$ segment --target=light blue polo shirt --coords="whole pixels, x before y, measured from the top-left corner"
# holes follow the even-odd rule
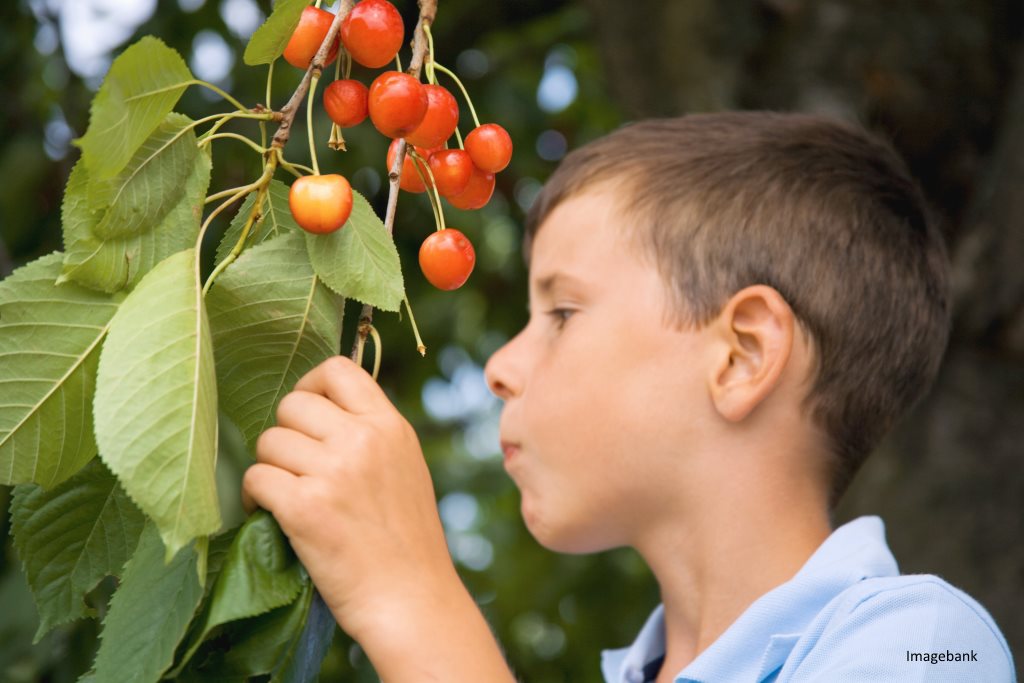
[[[1005,640],[988,612],[967,594],[934,575],[899,575],[897,564],[885,541],[883,520],[866,515],[841,526],[831,534],[792,579],[756,599],[722,635],[675,676],[674,683],[726,683],[965,682],[1003,683],[1016,681],[1011,653]],[[655,679],[665,653],[663,605],[656,607],[631,647],[602,652],[602,669],[606,683],[644,683]]]

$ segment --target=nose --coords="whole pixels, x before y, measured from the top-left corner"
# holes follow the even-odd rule
[[[505,344],[492,354],[485,365],[484,370],[485,378],[489,389],[499,398],[505,401],[521,392],[522,386],[521,378],[523,373],[517,368],[514,356],[514,345],[518,336]]]

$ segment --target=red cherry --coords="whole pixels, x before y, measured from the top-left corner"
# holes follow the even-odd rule
[[[425,239],[419,251],[419,262],[426,279],[437,288],[444,290],[453,290],[463,285],[471,273],[475,263],[475,252],[472,245],[462,232],[452,227],[434,232]]]
[[[408,152],[407,144],[407,152],[403,161],[402,171],[400,177],[400,188],[406,191],[414,193],[423,193],[427,187],[416,170],[412,157]],[[389,146],[386,159],[387,167],[389,173],[393,164],[397,146],[401,140],[395,139]],[[428,159],[435,150],[416,147],[415,151],[424,159]],[[429,174],[421,163],[420,172],[429,183]]]
[[[492,196],[495,186],[495,174],[483,171],[474,165],[472,174],[464,191],[456,195],[447,197],[448,201],[457,208],[467,210],[479,209],[486,205]]]
[[[291,186],[289,194],[289,206],[296,223],[306,231],[317,234],[329,233],[342,228],[351,214],[353,199],[351,187],[346,178],[337,174],[304,176],[294,181]]]
[[[488,123],[480,126],[470,132],[465,141],[465,148],[476,166],[485,171],[492,173],[496,173],[506,168],[510,161],[512,154],[512,139],[504,128],[496,124]]]
[[[452,94],[441,86],[427,84],[423,86],[427,94],[428,104],[426,113],[422,121],[417,128],[405,136],[408,142],[415,145],[425,147],[435,147],[443,145],[453,134],[458,123],[459,113],[458,103]]]
[[[374,126],[387,137],[400,138],[413,131],[422,122],[427,110],[428,98],[423,86],[417,79],[410,75],[395,71],[387,71],[378,76],[371,84],[368,95],[368,103],[369,115]]]
[[[335,80],[328,85],[324,92],[323,99],[324,107],[329,117],[339,126],[343,128],[352,127],[362,122],[368,116],[368,88],[360,82],[355,80]]]
[[[349,13],[342,23],[340,30],[342,42],[355,61],[370,68],[380,68],[392,61],[402,45],[404,38],[404,25],[401,16],[396,7],[386,0],[362,0]]]
[[[310,6],[305,8],[302,13],[299,21],[283,53],[285,60],[291,65],[301,69],[307,69],[326,36],[333,21],[334,15],[324,10]],[[332,63],[337,55],[339,45],[337,39],[329,50],[325,65]]]
[[[467,152],[459,149],[444,149],[433,153],[428,159],[428,163],[436,184],[438,193],[446,198],[462,193],[466,188],[473,173],[474,166]]]

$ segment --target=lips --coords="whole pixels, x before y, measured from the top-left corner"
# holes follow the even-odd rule
[[[508,462],[519,449],[520,445],[517,443],[501,440],[501,447],[505,462]]]

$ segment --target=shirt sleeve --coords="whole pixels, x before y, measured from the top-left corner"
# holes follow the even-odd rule
[[[844,616],[830,621],[814,645],[784,679],[797,683],[828,681],[837,683],[899,681],[907,683],[981,681],[996,683],[1016,683],[1011,653],[1005,640],[988,613],[968,595],[944,582],[929,577],[908,585],[884,589],[862,599]]]

